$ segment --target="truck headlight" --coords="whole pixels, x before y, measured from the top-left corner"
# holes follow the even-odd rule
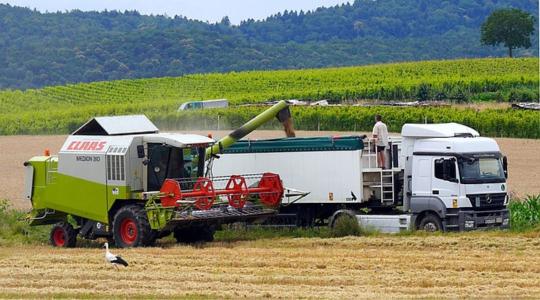
[[[505,196],[504,203],[505,206],[508,205],[509,201],[509,197],[508,194]]]
[[[509,218],[504,218],[502,222],[502,226],[508,226],[509,224]]]
[[[473,220],[466,220],[465,223],[465,228],[474,228],[475,224],[475,221]]]

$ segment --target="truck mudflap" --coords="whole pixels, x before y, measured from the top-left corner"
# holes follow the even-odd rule
[[[253,223],[259,221],[263,221],[267,218],[277,214],[277,209],[266,208],[266,207],[257,205],[251,206],[246,206],[242,208],[235,208],[228,205],[220,205],[207,210],[195,210],[191,211],[187,210],[175,212],[174,216],[168,221],[164,229],[165,230],[170,230],[178,227],[189,226],[197,224],[223,224],[239,222],[248,222]]]
[[[495,228],[502,229],[506,229],[510,227],[510,219],[509,210],[505,208],[505,209],[483,211],[465,210],[460,210],[451,213],[447,213],[446,217],[445,228],[448,232],[454,230],[465,231]]]

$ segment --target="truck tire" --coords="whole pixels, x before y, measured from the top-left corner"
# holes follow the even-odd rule
[[[433,232],[442,231],[442,223],[439,217],[433,214],[432,214],[427,213],[421,220],[418,226],[418,230],[423,230],[427,232]]]
[[[343,212],[333,216],[330,225],[329,223],[331,229],[331,233],[333,237],[356,236],[362,235],[362,229],[355,216],[348,212]]]
[[[50,237],[50,241],[53,247],[61,247],[72,248],[76,246],[76,240],[78,231],[74,229],[72,225],[67,222],[60,222],[56,224],[51,228]]]
[[[215,229],[211,226],[200,227],[185,228],[175,229],[174,234],[173,234],[175,238],[178,243],[186,243],[209,242],[213,242],[214,238]]]
[[[330,229],[334,229],[336,224],[336,221],[341,218],[347,218],[356,219],[356,214],[354,211],[350,210],[342,209],[344,210],[339,210],[335,211],[331,217],[329,218],[329,222],[328,227],[329,225]]]
[[[117,212],[114,217],[112,230],[113,234],[114,244],[118,247],[122,248],[146,246],[150,246],[155,242],[156,236],[155,232],[151,229],[146,212],[143,207],[136,205],[128,205],[120,208]]]

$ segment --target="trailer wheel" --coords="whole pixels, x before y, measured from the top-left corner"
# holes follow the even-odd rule
[[[200,227],[186,228],[175,229],[174,234],[173,234],[175,238],[178,243],[188,243],[207,242],[211,242],[214,240],[214,236],[215,230],[212,226],[204,227]]]
[[[345,211],[333,216],[330,225],[332,237],[336,237],[353,236],[358,236],[362,235],[362,229],[356,217],[349,212]]]
[[[423,230],[427,232],[434,232],[441,231],[442,229],[442,223],[439,217],[435,215],[427,213],[421,220],[418,226],[418,230]]]
[[[113,237],[115,245],[121,248],[145,246],[149,246],[154,243],[156,236],[152,230],[149,223],[146,211],[141,206],[135,205],[127,205],[119,209],[115,215],[113,223]]]
[[[74,229],[72,225],[67,222],[59,222],[52,227],[50,235],[50,240],[51,244],[55,247],[61,247],[72,248],[76,246],[76,240],[78,232]]]

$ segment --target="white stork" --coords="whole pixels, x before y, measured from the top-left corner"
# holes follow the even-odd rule
[[[108,243],[106,243],[105,242],[104,247],[106,250],[105,254],[105,258],[107,262],[112,264],[113,265],[118,269],[118,265],[122,265],[126,267],[128,266],[128,263],[123,259],[119,256],[115,255],[110,252],[109,253]]]

